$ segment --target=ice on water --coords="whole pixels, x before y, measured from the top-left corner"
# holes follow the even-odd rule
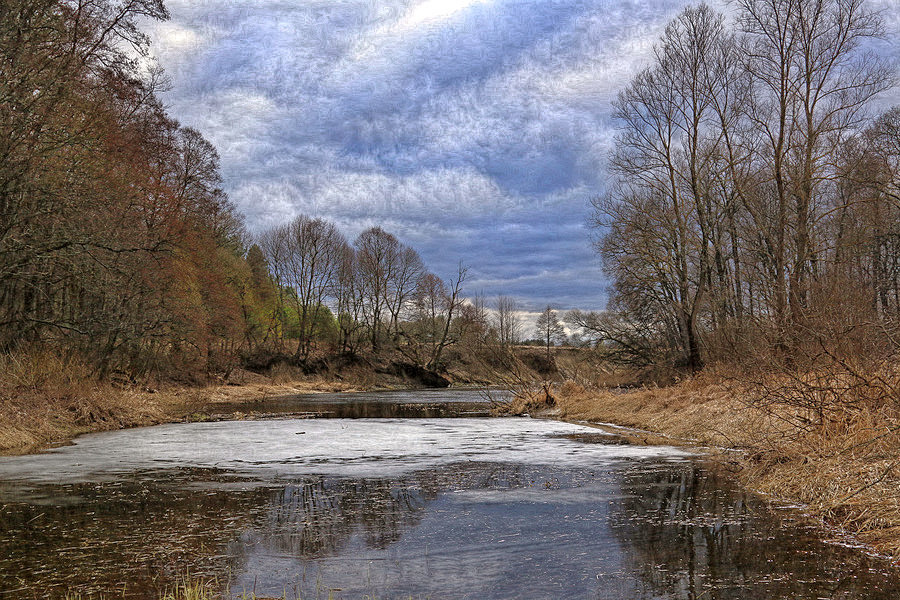
[[[578,424],[526,418],[366,419],[290,419],[231,421],[166,425],[82,436],[73,445],[51,449],[40,454],[0,459],[0,479],[53,483],[106,480],[130,473],[178,468],[214,468],[258,478],[276,478],[310,474],[375,477],[392,476],[464,461],[491,462],[595,468],[612,461],[652,458],[685,458],[690,454],[671,447],[647,447],[620,445],[588,444],[564,437],[568,434],[598,433],[597,429]]]

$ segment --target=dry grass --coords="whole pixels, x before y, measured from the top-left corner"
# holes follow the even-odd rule
[[[728,388],[711,376],[703,376],[668,387],[651,387],[634,390],[589,390],[582,386],[568,382],[561,386],[557,395],[561,416],[567,419],[611,423],[661,433],[683,443],[709,446],[742,447],[752,442],[753,432],[758,431],[764,416],[747,411]]]
[[[210,385],[188,385],[174,381],[138,384],[113,377],[109,380],[98,380],[89,366],[75,359],[61,357],[48,350],[13,355],[0,355],[0,454],[22,454],[67,441],[82,433],[118,429],[199,418],[204,418],[203,409],[218,413],[231,413],[230,404],[300,393],[357,391],[375,389],[400,389],[416,383],[378,368],[381,363],[370,357],[342,363],[317,374],[305,374],[301,368],[278,362],[263,376],[240,369],[233,369],[226,380]],[[472,374],[463,368],[454,381],[472,382]]]
[[[880,403],[854,402],[852,411],[832,410],[825,420],[803,428],[797,424],[807,422],[804,408],[786,403],[772,404],[754,396],[758,389],[741,386],[724,373],[707,373],[666,388],[647,388],[619,393],[603,390],[591,390],[573,383],[563,384],[556,395],[562,418],[610,423],[661,434],[635,433],[639,441],[739,449],[740,453],[719,454],[729,461],[744,484],[776,501],[803,505],[824,524],[854,537],[880,553],[900,559],[900,422],[893,407]]]
[[[81,362],[63,359],[49,352],[4,357],[0,361],[0,453],[22,453],[50,443],[67,439],[87,431],[121,428],[131,424],[147,424],[161,421],[165,414],[164,402],[156,398],[149,399],[137,390],[117,388],[109,383],[101,383],[92,378],[90,372]]]
[[[204,407],[222,405],[224,411],[228,404],[250,400],[299,393],[352,391],[360,389],[351,383],[328,381],[316,376],[299,380],[273,379],[236,369],[227,382],[203,387],[189,387],[173,384],[152,388],[133,384],[125,385],[97,380],[83,364],[46,353],[0,357],[0,454],[24,454],[51,445],[65,442],[82,433],[112,430],[185,420]]]
[[[551,382],[545,381],[519,385],[512,390],[512,397],[506,400],[492,400],[491,412],[495,416],[523,415],[542,416],[558,416],[559,412],[556,406],[556,399]]]

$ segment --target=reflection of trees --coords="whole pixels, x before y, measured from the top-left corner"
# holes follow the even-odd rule
[[[458,465],[452,468],[421,472],[397,479],[342,479],[321,477],[283,487],[271,495],[265,526],[241,537],[241,545],[245,547],[261,543],[269,545],[274,551],[300,558],[315,558],[340,554],[357,533],[367,548],[383,549],[400,540],[403,533],[416,526],[424,516],[426,507],[444,488],[479,489],[516,487],[525,483],[520,466],[478,463]],[[242,555],[243,550],[234,545],[231,552]]]
[[[417,524],[427,503],[436,496],[436,491],[428,491],[400,482],[382,479],[370,480],[339,480],[320,478],[300,484],[287,486],[274,493],[269,509],[268,520],[264,528],[252,537],[262,538],[280,552],[298,557],[316,557],[337,554],[357,530],[362,534],[368,547],[383,548],[399,539],[403,531]]]
[[[289,481],[282,485],[262,487],[206,471],[157,474],[127,482],[40,487],[35,496],[76,499],[67,505],[5,501],[0,510],[0,598],[54,597],[61,598],[63,589],[106,592],[107,597],[121,598],[122,583],[127,583],[126,597],[153,599],[181,573],[227,581],[229,576],[264,569],[266,560],[310,561],[392,546],[418,525],[435,499],[446,490],[505,489],[541,485],[547,472],[539,467],[478,463],[464,463],[393,478],[342,478],[319,476]],[[900,598],[898,584],[869,570],[873,563],[854,552],[817,543],[792,524],[783,528],[780,519],[763,511],[759,502],[734,490],[727,480],[690,465],[667,465],[656,470],[641,468],[621,474],[621,492],[607,512],[612,530],[624,549],[625,568],[597,587],[602,598],[730,599],[761,598]],[[827,576],[831,582],[809,583]]]
[[[394,402],[355,400],[349,400],[340,402],[328,401],[299,401],[291,397],[273,399],[263,403],[253,402],[238,407],[246,412],[280,414],[278,413],[312,416],[323,418],[347,418],[351,419],[370,418],[384,419],[393,418],[428,418],[469,417],[477,416],[486,417],[490,415],[490,405],[485,402],[430,402],[420,401]]]
[[[884,599],[900,597],[900,586],[873,570],[872,560],[856,552],[817,541],[812,532],[767,511],[760,501],[736,490],[727,478],[691,465],[670,466],[657,470],[637,470],[624,474],[623,496],[610,511],[612,529],[624,544],[636,571],[652,591],[648,597],[688,599],[803,598],[849,598]]]
[[[479,489],[521,486],[526,479],[517,466],[474,463],[426,471],[392,479],[362,479],[315,477],[297,480],[276,488],[237,481],[229,476],[201,470],[137,476],[131,481],[36,487],[31,497],[49,499],[36,503],[5,500],[0,509],[0,598],[62,597],[67,589],[87,594],[103,592],[108,597],[123,597],[157,599],[160,591],[188,570],[194,576],[227,581],[230,573],[244,571],[252,547],[260,543],[278,554],[306,560],[344,553],[356,538],[368,548],[386,548],[419,523],[428,504],[444,489]]]

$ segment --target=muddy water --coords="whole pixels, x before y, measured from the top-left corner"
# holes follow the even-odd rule
[[[155,598],[185,572],[212,580],[235,595],[253,591],[259,596],[318,598],[552,598],[738,599],[899,598],[900,577],[884,563],[838,545],[823,543],[789,511],[770,511],[695,456],[672,448],[643,448],[580,425],[516,418],[290,418],[172,425],[80,437],[76,444],[38,455],[0,459],[0,598],[63,597],[67,590],[113,598]],[[450,415],[481,398],[470,391],[418,399]],[[353,396],[352,403],[416,405],[415,393]],[[284,401],[283,411],[306,414],[309,397]],[[342,403],[336,397],[319,397],[317,403]]]

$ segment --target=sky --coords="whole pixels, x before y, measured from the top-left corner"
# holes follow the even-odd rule
[[[364,229],[378,224],[418,251],[429,268],[444,279],[454,275],[461,260],[469,269],[465,292],[513,296],[525,310],[538,310],[549,303],[559,309],[604,309],[607,286],[592,245],[591,199],[602,193],[607,178],[606,159],[615,133],[610,101],[646,61],[666,22],[689,3],[679,0],[167,0],[172,19],[148,25],[154,57],[167,73],[172,87],[161,95],[172,116],[206,136],[219,150],[226,190],[253,234],[302,214],[332,220],[351,241]]]

